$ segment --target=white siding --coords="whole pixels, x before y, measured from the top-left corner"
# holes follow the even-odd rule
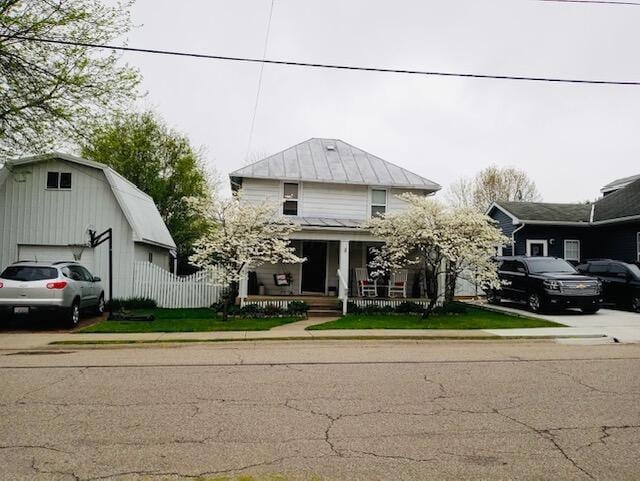
[[[277,180],[253,179],[244,179],[241,192],[242,198],[245,201],[256,203],[261,203],[267,201],[280,202],[282,193],[281,192],[281,182]]]
[[[134,253],[133,232],[124,216],[102,171],[84,166],[59,160],[51,160],[15,167],[0,189],[0,263],[2,267],[18,259],[18,245],[66,246],[73,243],[87,242],[86,231],[88,225],[94,225],[99,233],[111,226],[113,230],[113,241],[114,297],[128,297],[132,291]],[[103,278],[104,288],[108,289],[108,247],[106,242],[93,250],[94,274]],[[72,191],[46,190],[46,177],[48,171],[72,172]]]
[[[362,185],[347,185],[311,182],[300,182],[300,198],[298,215],[306,217],[318,217],[363,220],[368,219],[370,214],[370,188]],[[267,201],[282,202],[281,180],[243,179],[242,196],[245,201],[258,203]],[[387,202],[387,212],[400,212],[406,208],[407,204],[396,197],[405,192],[410,192],[420,195],[425,191],[402,189],[388,189]]]
[[[368,207],[368,189],[366,186],[352,185],[341,185],[321,183],[312,183],[306,182],[303,186],[301,193],[301,211],[299,215],[307,217],[320,217],[354,219],[366,219],[368,215],[367,211]]]
[[[157,266],[165,270],[170,270],[171,257],[167,249],[147,244],[136,243],[134,249],[135,262],[148,262],[150,252],[152,255],[152,263]]]
[[[256,272],[258,283],[262,283],[265,287],[265,295],[277,295],[300,294],[300,282],[301,264],[265,264],[251,270]],[[292,273],[292,285],[284,287],[279,287],[275,285],[273,275],[279,273]],[[292,245],[296,248],[298,254],[300,253],[301,241],[292,241]]]
[[[387,199],[387,212],[397,213],[407,209],[407,203],[399,198],[397,197],[404,193],[411,193],[417,195],[424,195],[424,191],[417,190],[399,189],[389,189]]]

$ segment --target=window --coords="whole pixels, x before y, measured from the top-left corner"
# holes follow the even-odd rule
[[[612,263],[609,267],[609,273],[611,277],[626,277],[628,272],[625,266],[624,266],[620,264]]]
[[[57,189],[59,186],[59,173],[57,172],[48,172],[47,175],[47,189]]]
[[[299,184],[295,183],[283,183],[283,215],[290,215],[294,216],[298,215],[299,189]]]
[[[46,188],[53,190],[70,190],[72,186],[72,174],[68,172],[53,172],[51,171],[47,173],[47,181]]]
[[[57,269],[48,267],[24,266],[9,266],[0,274],[0,278],[9,280],[20,281],[34,281],[54,279],[58,277],[58,273]]]
[[[67,275],[65,271],[62,272],[68,277],[73,280],[80,281],[92,281],[93,277],[84,267],[77,265],[69,265],[68,270],[69,274]]]
[[[564,240],[564,256],[565,260],[580,262],[580,240]]]
[[[153,254],[154,253],[150,252],[148,254],[148,261],[149,263],[153,263]]]
[[[516,261],[514,262],[515,272],[522,273],[526,273],[526,269],[524,263],[519,261]]]
[[[576,271],[574,267],[566,261],[562,259],[552,258],[532,258],[527,260],[528,269],[530,273],[534,274],[551,273],[575,273]]]
[[[384,189],[371,189],[371,217],[382,215],[386,213],[387,201],[387,191]]]
[[[596,274],[606,274],[608,271],[609,267],[609,263],[607,262],[593,262],[592,264],[591,262],[589,269],[589,273]]]
[[[60,189],[71,189],[71,175],[73,174],[66,172],[62,172],[64,173],[60,173]]]

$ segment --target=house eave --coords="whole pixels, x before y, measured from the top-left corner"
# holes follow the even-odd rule
[[[272,180],[294,182],[317,183],[323,183],[343,185],[376,186],[390,188],[417,190],[426,191],[430,193],[438,192],[442,187],[437,184],[432,185],[416,184],[384,183],[375,183],[336,179],[308,179],[301,177],[272,176],[266,175],[262,176],[258,175],[234,175],[233,173],[228,175],[232,186],[241,184],[243,179]]]
[[[586,221],[551,221],[531,220],[527,220],[523,219],[518,221],[519,224],[534,225],[554,225],[567,226],[584,227],[588,227],[593,224]]]

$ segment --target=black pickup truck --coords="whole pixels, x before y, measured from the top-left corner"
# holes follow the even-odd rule
[[[580,274],[573,266],[563,259],[548,257],[536,257],[513,256],[494,258],[498,263],[498,272],[501,285],[500,289],[487,289],[487,300],[491,303],[499,303],[501,299],[522,302],[526,302],[531,311],[539,313],[552,309],[579,308],[586,313],[596,313],[601,307],[601,282],[597,279]]]

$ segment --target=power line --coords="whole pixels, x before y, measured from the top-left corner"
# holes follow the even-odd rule
[[[574,3],[597,4],[616,5],[631,6],[640,6],[639,2],[620,1],[598,0],[539,0],[537,1],[560,3]]]
[[[245,157],[245,161],[247,160],[253,136],[257,111],[261,92],[263,75],[265,63],[263,61],[260,66],[256,96],[251,121]],[[266,57],[273,13],[274,5],[275,0],[271,0],[271,2],[264,43],[262,59],[264,60]]]
[[[329,64],[284,60],[262,59],[247,57],[238,57],[165,50],[98,44],[32,37],[12,36],[13,39],[63,45],[105,49],[120,51],[208,59],[249,63],[258,63],[287,66],[330,69],[338,70],[416,75],[484,79],[489,79],[523,81],[580,84],[631,86],[640,86],[640,81],[626,81],[587,79],[544,77],[469,73],[415,70],[407,69],[396,69],[380,67],[369,67],[349,65]],[[0,35],[0,37],[10,37],[7,35]]]

